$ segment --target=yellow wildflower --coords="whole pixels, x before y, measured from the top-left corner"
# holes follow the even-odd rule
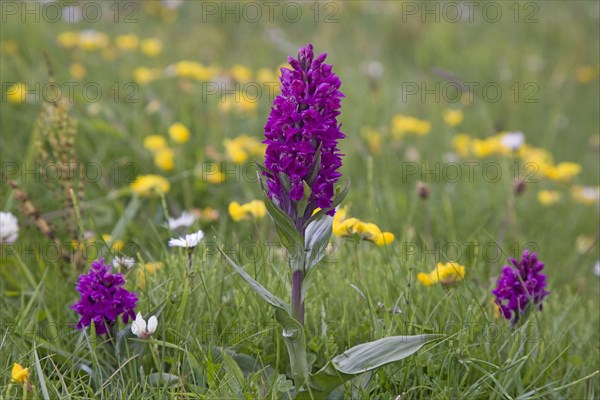
[[[550,205],[557,203],[561,198],[561,193],[557,191],[553,190],[540,190],[537,194],[537,198],[540,203],[547,206]]]
[[[553,164],[553,158],[551,154],[546,150],[541,148],[532,147],[526,144],[524,144],[519,150],[519,155],[522,160],[527,163],[531,163],[536,165],[538,170],[542,171]]]
[[[556,165],[546,166],[541,170],[547,177],[553,180],[561,182],[567,182],[575,176],[581,172],[581,165],[576,163],[570,162],[562,162]]]
[[[225,180],[225,174],[219,171],[215,172],[217,173],[207,175],[207,182],[213,184],[219,184],[224,182]]]
[[[234,102],[229,100],[229,96],[226,96],[220,100],[218,104],[218,110],[223,113],[226,113],[233,109],[234,103]]]
[[[256,76],[256,80],[261,83],[277,83],[279,82],[277,74],[273,71],[267,68],[262,68],[257,71]]]
[[[6,92],[6,98],[9,102],[16,103],[22,103],[26,101],[26,97],[27,87],[25,83],[19,82],[13,84],[9,86]]]
[[[117,46],[120,50],[128,51],[137,49],[139,42],[139,38],[134,34],[128,34],[126,35],[120,35],[116,37],[115,42]]]
[[[586,205],[590,205],[597,204],[600,200],[600,186],[596,187],[596,188],[588,186],[582,186],[576,185],[571,188],[571,195],[574,200],[578,202]]]
[[[421,136],[427,135],[431,131],[431,126],[430,122],[412,117],[398,114],[393,117],[392,122],[392,135],[397,139],[401,138],[406,134],[415,134]]]
[[[161,77],[162,73],[160,69],[154,68],[141,67],[137,67],[133,72],[134,79],[138,84],[143,85],[158,79]]]
[[[20,364],[15,362],[12,369],[11,378],[15,381],[19,383],[26,384],[29,382],[29,376],[30,378],[29,369],[27,368],[23,368]]]
[[[443,119],[446,124],[453,127],[459,124],[463,121],[464,117],[464,113],[460,110],[456,110],[448,109],[444,111],[443,115]]]
[[[104,33],[93,30],[85,30],[77,33],[77,43],[78,47],[82,49],[87,51],[91,51],[105,48],[109,44],[109,40],[108,36]]]
[[[596,78],[598,71],[598,69],[588,65],[587,65],[579,68],[578,68],[576,77],[578,82],[584,84],[588,83],[592,81]]]
[[[229,158],[234,162],[239,163],[243,163],[248,159],[248,155],[241,145],[238,144],[235,140],[225,139],[223,142],[226,152]]]
[[[485,139],[473,139],[472,144],[472,150],[474,155],[481,158],[484,157],[488,157],[493,155],[505,153],[507,149],[501,144],[501,138],[498,136],[492,136]]]
[[[164,266],[161,262],[146,262],[144,267],[137,270],[137,282],[139,287],[143,289],[146,287],[147,279],[147,275],[153,275]]]
[[[493,311],[493,315],[494,319],[499,319],[501,315],[500,314],[500,309],[494,298],[490,298],[490,302],[492,306]]]
[[[105,61],[112,61],[116,59],[118,55],[118,51],[116,47],[107,47],[102,49],[102,56]]]
[[[368,223],[366,226],[366,231],[367,235],[364,240],[372,241],[376,245],[381,247],[392,243],[395,239],[395,235],[390,232],[384,232],[376,225],[372,223]]]
[[[157,151],[154,156],[154,162],[157,167],[165,171],[169,171],[173,170],[174,166],[174,154],[173,150],[168,148],[164,148]]]
[[[156,56],[160,54],[162,50],[162,43],[159,39],[151,38],[149,39],[145,39],[141,41],[140,46],[143,53],[151,57],[152,57]]]
[[[337,236],[342,236],[344,235],[345,229],[342,224],[346,219],[347,211],[346,207],[342,207],[337,209],[335,214],[333,218],[332,229],[333,233]],[[317,212],[317,209],[313,214]]]
[[[258,100],[243,93],[242,93],[240,97],[240,101],[236,103],[237,109],[240,111],[248,113],[253,111],[257,108],[258,104]]]
[[[76,47],[79,43],[79,36],[77,32],[70,31],[66,31],[59,34],[57,38],[57,43],[58,43],[60,47],[67,48],[72,48]]]
[[[18,47],[17,43],[11,40],[8,40],[0,42],[0,51],[8,56],[14,55],[18,52]]]
[[[198,165],[194,173],[199,177],[202,182],[206,182],[212,184],[219,184],[225,182],[226,174],[222,172],[218,164],[214,163],[210,165],[210,168],[204,168],[207,164]]]
[[[72,77],[77,80],[80,80],[84,78],[86,74],[86,70],[84,66],[82,64],[78,63],[74,63],[69,66],[69,71]]]
[[[245,135],[241,135],[233,139],[224,139],[223,144],[228,157],[234,162],[239,163],[244,163],[251,156],[264,156],[266,145],[262,144],[258,139]]]
[[[248,113],[253,111],[257,108],[258,104],[258,100],[254,97],[249,96],[243,93],[238,93],[234,95],[229,95],[222,98],[219,102],[218,107],[219,111],[225,113],[234,110],[241,113]]]
[[[112,251],[116,251],[117,252],[123,250],[124,246],[124,242],[122,240],[118,239],[113,241],[112,235],[108,234],[102,234],[102,239],[105,244],[110,247]]]
[[[119,252],[123,250],[125,246],[124,241],[120,239],[116,239],[111,246],[111,250],[117,252]]]
[[[197,62],[184,60],[174,64],[167,68],[167,74],[172,75],[178,76],[184,78],[196,79],[202,81],[209,81],[219,74],[219,69],[215,67],[207,67]]]
[[[189,140],[190,136],[190,132],[189,132],[188,128],[181,123],[178,122],[171,125],[168,130],[169,135],[173,141],[180,144],[185,143]]]
[[[465,267],[457,263],[448,262],[444,264],[437,262],[436,268],[428,274],[422,272],[417,275],[417,279],[426,286],[430,286],[434,284],[440,283],[443,285],[450,285],[464,278],[465,274]]]
[[[164,137],[160,135],[152,135],[145,137],[143,141],[143,145],[146,149],[151,151],[154,152],[164,149],[167,147],[166,141]]]
[[[263,218],[266,214],[266,207],[263,201],[259,200],[255,200],[241,205],[237,202],[231,202],[228,207],[228,211],[232,219],[236,222],[244,220],[255,219],[259,219]]]
[[[383,246],[392,243],[395,239],[394,233],[388,232],[383,232],[376,224],[364,222],[356,218],[350,218],[346,219],[346,213],[345,209],[338,209],[334,218],[332,227],[332,231],[336,236],[345,237],[352,237],[373,242],[378,246]]]
[[[162,176],[150,174],[146,175],[138,176],[135,182],[130,185],[131,190],[138,195],[146,197],[156,195],[165,194],[169,192],[170,188],[170,184],[168,180]]]
[[[251,69],[245,66],[239,64],[233,65],[230,70],[230,73],[236,82],[247,82],[251,80],[252,79],[253,73]]]
[[[363,127],[361,131],[361,135],[367,142],[369,149],[372,154],[377,154],[381,153],[382,145],[381,146],[382,139],[382,135],[377,131],[369,127]]]
[[[471,142],[472,140],[470,136],[464,133],[461,133],[453,137],[452,142],[452,146],[454,150],[458,155],[462,157],[466,157],[470,155],[471,149]]]

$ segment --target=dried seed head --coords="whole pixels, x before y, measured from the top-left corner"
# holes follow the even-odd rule
[[[525,190],[526,188],[526,184],[525,183],[521,178],[514,183],[513,187],[514,193],[517,195],[521,195]]]
[[[430,194],[430,190],[427,184],[421,181],[418,181],[416,187],[417,193],[420,198],[424,200],[428,199]]]

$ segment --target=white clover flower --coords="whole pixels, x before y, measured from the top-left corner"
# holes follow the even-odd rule
[[[519,131],[509,132],[505,134],[501,137],[501,145],[514,151],[518,150],[525,142],[525,137],[523,133]]]
[[[174,10],[179,8],[184,4],[184,0],[162,0],[161,2],[164,7]]]
[[[147,323],[143,318],[140,312],[138,312],[135,321],[132,322],[131,329],[132,333],[141,338],[145,339],[151,336],[156,330],[158,325],[158,321],[156,316],[151,316]]]
[[[586,200],[592,202],[597,201],[599,196],[599,192],[596,188],[588,186],[584,186],[581,192],[581,197]]]
[[[170,230],[174,231],[181,227],[185,227],[185,228],[189,227],[196,221],[196,217],[191,212],[184,211],[179,218],[168,218],[168,226]]]
[[[19,232],[18,221],[16,217],[12,213],[8,212],[0,212],[0,244],[4,243],[11,244],[17,240]]]
[[[593,270],[593,272],[595,275],[600,277],[600,260],[597,260],[595,264]]]
[[[376,60],[371,60],[363,64],[363,70],[366,75],[372,78],[377,79],[381,78],[383,76],[385,69],[382,63]]]
[[[117,268],[124,267],[130,269],[135,265],[135,261],[133,258],[129,257],[120,257],[118,256],[113,258],[112,263],[113,267],[119,269]]]
[[[456,163],[460,160],[458,155],[455,153],[451,152],[447,152],[442,155],[442,160],[446,163]]]
[[[195,248],[203,238],[205,234],[200,230],[196,232],[191,234],[185,235],[185,237],[171,238],[168,243],[169,247],[174,247]]]

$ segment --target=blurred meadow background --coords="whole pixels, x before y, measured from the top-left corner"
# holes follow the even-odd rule
[[[232,271],[216,248],[221,247],[263,285],[287,300],[290,275],[271,220],[254,200],[263,200],[252,161],[263,163],[263,129],[278,88],[279,68],[304,45],[311,42],[342,81],[343,178],[352,184],[344,203],[346,215],[372,222],[396,238],[385,246],[332,236],[329,253],[316,272],[306,307],[306,330],[314,371],[351,346],[392,334],[443,333],[446,337],[411,357],[345,384],[339,398],[406,399],[591,399],[600,397],[599,234],[599,2],[506,2],[323,1],[319,2],[99,1],[2,1],[0,30],[2,209],[19,219],[19,238],[13,243],[1,243],[0,398],[285,398],[291,384],[284,346],[272,312]],[[122,342],[115,350],[100,337],[74,329],[78,316],[69,307],[77,301],[76,278],[99,258],[131,257],[136,265],[121,269],[143,315],[158,315],[158,330],[145,342],[132,335],[124,323]],[[526,247],[534,250],[545,264],[549,294],[542,309],[514,328],[497,312],[491,292],[508,257],[518,258]],[[193,255],[194,287],[189,293],[182,289],[188,254],[166,244],[177,233],[167,228],[167,219],[188,211],[196,222],[182,233],[202,229],[206,237]],[[430,284],[416,277],[451,259],[465,267],[464,276],[451,284]],[[31,392],[10,377],[15,362],[29,368]],[[526,141],[512,150],[502,143],[505,132],[522,132]]]

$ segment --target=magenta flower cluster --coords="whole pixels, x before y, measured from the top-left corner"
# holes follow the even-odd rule
[[[527,306],[531,303],[538,305],[541,311],[543,301],[549,293],[545,289],[547,285],[546,276],[540,272],[544,267],[543,263],[539,261],[536,253],[525,250],[520,261],[513,258],[510,259],[512,266],[504,266],[500,277],[497,282],[497,287],[492,292],[496,298],[495,302],[499,307],[501,313],[506,319],[511,320],[513,324],[517,322],[521,315],[525,313]]]
[[[334,194],[334,185],[341,176],[338,170],[342,165],[341,154],[337,146],[338,140],[345,137],[337,121],[343,93],[339,91],[341,81],[332,71],[332,66],[323,62],[328,54],[322,54],[315,58],[312,45],[309,44],[299,50],[297,59],[291,57],[287,58],[291,68],[281,68],[281,93],[275,100],[264,130],[267,144],[265,166],[270,171],[263,174],[267,177],[268,195],[273,201],[296,222],[307,220],[317,207],[324,209],[330,208]],[[312,190],[305,210],[298,210],[297,203],[304,198],[304,187],[305,182]],[[335,210],[331,210],[328,214],[333,215]]]
[[[81,316],[77,326],[80,331],[85,326],[90,326],[92,320],[95,324],[96,334],[108,334],[108,326],[113,324],[121,314],[123,323],[127,323],[129,319],[135,319],[134,309],[138,300],[136,294],[124,289],[125,280],[120,273],[114,274],[110,273],[110,265],[104,263],[104,259],[93,261],[89,274],[83,274],[79,277],[77,288],[81,296],[80,300],[71,307]]]

